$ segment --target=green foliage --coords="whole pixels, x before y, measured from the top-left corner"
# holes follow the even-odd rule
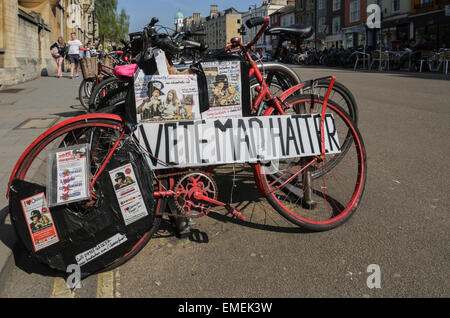
[[[119,14],[117,12],[118,0],[95,0],[95,8],[96,18],[98,22],[99,28],[99,32],[100,42],[110,41],[114,43],[118,43],[122,39],[127,38],[129,32],[130,18],[123,8]]]

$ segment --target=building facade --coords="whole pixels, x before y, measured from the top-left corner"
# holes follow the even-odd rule
[[[280,9],[274,12],[269,16],[270,20],[270,27],[285,26],[289,26],[295,24],[295,3],[294,1],[288,2],[288,4]],[[270,36],[270,45],[272,46],[272,50],[278,46],[279,36]]]
[[[450,48],[450,0],[410,0],[411,12],[410,17],[411,25],[411,29],[414,37],[417,43],[421,43],[426,39],[431,43],[434,48],[441,48],[443,47]]]
[[[326,23],[328,26],[328,31],[324,41],[328,49],[334,46],[334,47],[338,48],[343,47],[344,39],[344,34],[342,30],[345,24],[345,4],[344,0],[331,0],[333,1],[328,1],[326,9],[327,13],[326,18]]]
[[[317,46],[316,40],[318,39],[316,35],[317,33],[316,10],[317,12],[316,0],[296,0],[296,23],[305,25],[313,27],[314,33],[310,38],[305,40],[306,47],[313,47]]]
[[[99,29],[95,22],[93,13],[94,9],[94,0],[2,0],[0,4],[0,86],[8,86],[36,78],[40,76],[56,72],[56,64],[50,53],[50,47],[61,35],[65,41],[70,40],[70,33],[75,32],[82,43],[94,39],[94,32]]]
[[[231,38],[236,37],[240,37],[239,30],[242,25],[242,14],[233,8],[230,8],[225,10],[219,11],[217,5],[211,5],[210,16],[206,17],[204,26],[206,35],[205,38],[205,42],[209,47],[209,49],[213,50],[222,49],[226,47]]]
[[[243,23],[245,24],[248,19],[255,17],[271,17],[269,16],[292,1],[284,0],[271,0],[269,1],[263,1],[259,7],[256,5],[249,7],[249,11],[243,13],[242,16]],[[271,40],[271,36],[263,35],[260,40],[256,43],[255,48],[262,49],[265,51],[269,51],[272,50]],[[255,28],[247,29],[245,34],[243,38],[244,42],[247,43],[254,39],[260,29],[256,27]]]
[[[202,43],[202,42],[206,42],[206,37],[205,39],[206,33],[205,28],[206,18],[201,16],[201,13],[195,12],[194,12],[192,16],[185,18],[183,24],[183,30],[184,32],[188,32],[188,31],[193,33],[192,40]]]

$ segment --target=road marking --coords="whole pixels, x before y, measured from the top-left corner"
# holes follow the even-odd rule
[[[114,298],[114,274],[113,270],[108,272],[102,273],[97,275],[97,298]]]
[[[70,290],[70,289],[63,278],[57,277],[59,278],[55,278],[54,283],[53,290],[51,296],[51,298],[75,298],[75,292]]]
[[[118,270],[115,273],[115,296],[116,298],[120,298],[121,296],[120,291],[119,293],[120,285],[120,274]]]

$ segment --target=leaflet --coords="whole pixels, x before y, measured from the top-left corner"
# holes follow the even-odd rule
[[[89,144],[83,144],[59,149],[49,152],[47,183],[47,195],[50,207],[71,203],[78,201],[86,200],[90,198],[89,187]]]
[[[127,237],[125,235],[118,233],[112,237],[100,243],[96,246],[90,249],[75,256],[78,265],[82,266],[91,261],[104,254],[110,250],[114,248],[127,241]]]
[[[132,165],[128,164],[110,171],[110,175],[115,191],[116,195],[126,226],[139,220],[148,215],[148,212],[139,187]]]
[[[202,119],[242,117],[242,95],[241,70],[240,61],[216,61],[212,62],[205,62],[201,63],[207,80],[208,88],[209,105],[210,107],[207,111],[202,113]]]
[[[44,192],[20,201],[28,227],[35,251],[36,252],[54,244],[60,241],[49,209],[47,203]]]

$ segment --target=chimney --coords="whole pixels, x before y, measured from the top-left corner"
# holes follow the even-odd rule
[[[211,5],[210,8],[210,17],[216,16],[218,12],[218,5]]]

